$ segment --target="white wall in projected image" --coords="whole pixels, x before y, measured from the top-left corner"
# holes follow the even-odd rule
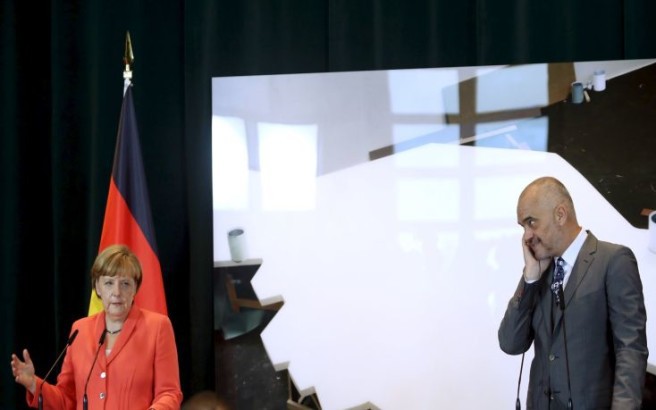
[[[548,151],[549,121],[541,116],[497,119],[477,123],[470,134],[446,119],[460,114],[461,98],[469,98],[476,114],[538,111],[549,103],[548,66],[523,65],[213,78],[212,124],[214,261],[230,260],[227,232],[236,227],[244,228],[248,256],[263,260],[252,284],[263,304],[284,299],[284,305],[261,335],[270,360],[278,369],[287,368],[301,392],[316,392],[324,409],[367,408],[463,408],[507,408],[514,405],[520,361],[499,351],[496,335],[498,325],[521,272],[520,231],[515,219],[516,198],[523,187],[535,177],[549,173],[568,182],[575,202],[587,210],[579,219],[600,237],[611,236],[633,248],[640,261],[645,288],[654,284],[656,261],[652,253],[641,252],[645,231],[631,227],[572,166]],[[594,70],[605,69],[607,79],[655,62],[654,60],[574,63],[575,78],[586,83]],[[476,95],[461,96],[459,83],[476,78]],[[473,376],[486,382],[471,395]],[[520,397],[525,399],[525,382]]]

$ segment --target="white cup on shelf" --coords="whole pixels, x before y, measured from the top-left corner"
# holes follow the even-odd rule
[[[244,229],[240,228],[234,228],[228,232],[228,242],[231,260],[237,263],[244,261],[247,257],[246,241],[245,237],[245,233]]]
[[[605,90],[606,86],[606,77],[605,70],[595,70],[593,76],[593,87],[595,91],[601,91]]]

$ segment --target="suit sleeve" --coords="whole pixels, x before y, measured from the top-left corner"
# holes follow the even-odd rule
[[[646,336],[646,313],[642,285],[635,256],[629,248],[622,247],[610,258],[606,280],[609,316],[612,333],[616,362],[612,409],[639,409],[645,380],[648,352]]]
[[[167,317],[162,321],[158,334],[155,360],[154,367],[154,395],[153,402],[149,409],[160,410],[176,410],[180,408],[182,400],[182,394],[180,386],[178,357],[173,328],[169,318]]]
[[[513,296],[510,300],[498,331],[498,339],[501,350],[508,354],[516,355],[526,352],[530,347],[534,338],[534,332],[532,328],[532,318],[538,297],[541,280],[528,285],[522,277]]]

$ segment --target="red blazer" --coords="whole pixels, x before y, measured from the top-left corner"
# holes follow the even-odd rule
[[[131,310],[121,330],[109,355],[105,351],[106,342],[101,346],[87,386],[88,409],[127,410],[144,410],[148,409],[165,410],[180,410],[182,399],[179,377],[178,359],[172,324],[167,316],[141,309],[135,305]],[[71,331],[78,330],[79,334],[67,350],[56,385],[45,383],[42,388],[44,409],[63,410],[82,409],[85,384],[98,349],[100,337],[105,328],[105,313],[101,312],[93,316],[80,319],[73,324]],[[41,379],[37,379],[37,389],[34,395],[27,393],[28,404],[32,407],[37,407],[41,383]]]

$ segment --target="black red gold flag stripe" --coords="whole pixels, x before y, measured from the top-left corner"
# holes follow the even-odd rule
[[[167,314],[165,295],[160,263],[158,257],[149,199],[142,158],[136,117],[132,94],[131,84],[125,92],[121,111],[112,172],[110,181],[99,251],[112,244],[125,244],[134,252],[141,262],[143,273],[142,284],[135,298],[135,303],[145,309]],[[94,314],[102,310],[102,303],[92,289],[88,315]]]

